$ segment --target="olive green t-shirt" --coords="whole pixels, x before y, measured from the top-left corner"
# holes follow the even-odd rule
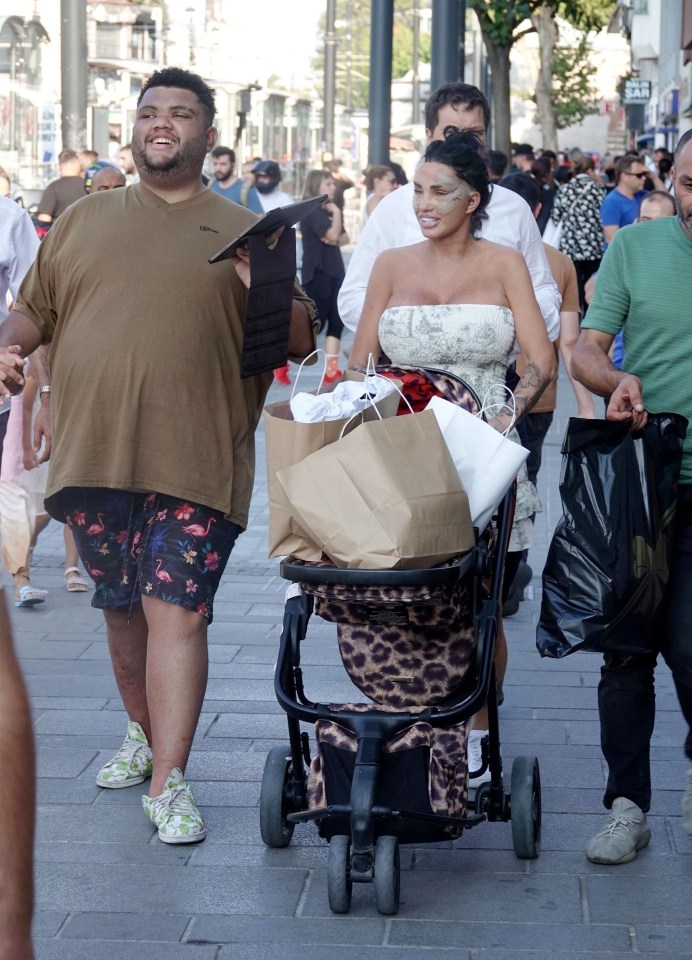
[[[641,379],[646,409],[652,413],[671,412],[680,414],[692,422],[692,371],[689,364],[692,353],[692,238],[687,236],[675,216],[621,228],[617,231],[607,250],[599,271],[595,294],[581,327],[615,335],[623,328],[626,370]],[[683,448],[681,483],[692,484],[692,429],[688,429]]]
[[[207,260],[257,216],[208,190],[178,203],[168,203],[141,184],[87,196],[66,210],[41,244],[36,261],[24,279],[16,307],[40,327],[44,344],[50,342],[53,444],[45,503],[66,487],[83,486],[158,492],[214,507],[241,526],[246,526],[254,472],[254,434],[272,374],[240,380],[240,360],[246,291],[229,260],[210,265]]]

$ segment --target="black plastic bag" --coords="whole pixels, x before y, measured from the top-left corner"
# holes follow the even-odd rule
[[[559,658],[579,649],[595,652],[640,653],[654,649],[655,619],[668,579],[679,474],[687,420],[676,413],[649,414],[645,430],[633,434],[628,423],[570,418],[562,449],[563,459],[560,491],[564,513],[554,532],[543,574],[543,596],[536,640],[540,655]]]

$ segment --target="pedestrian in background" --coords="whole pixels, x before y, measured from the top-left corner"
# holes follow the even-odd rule
[[[69,149],[64,149],[58,156],[59,177],[48,184],[43,193],[39,202],[36,216],[39,221],[52,222],[74,202],[84,196],[83,170],[79,155],[76,151]]]
[[[331,175],[334,182],[335,190],[333,202],[343,211],[344,207],[344,196],[345,192],[355,187],[355,184],[345,172],[343,168],[343,160],[336,158],[326,162],[325,168]]]
[[[261,206],[265,213],[277,208],[289,205],[293,202],[292,196],[279,188],[282,177],[280,165],[275,160],[261,160],[254,165],[252,170],[255,180],[255,187],[258,193]]]
[[[348,235],[343,227],[342,211],[335,202],[335,182],[328,170],[315,169],[308,172],[305,184],[303,199],[326,194],[329,199],[301,223],[301,231],[303,252],[301,278],[305,291],[315,302],[322,329],[325,333],[324,348],[328,358],[323,383],[332,384],[342,377],[339,365],[343,324],[339,315],[337,298],[345,273],[344,263],[340,248],[348,242]]]
[[[594,159],[586,154],[575,158],[573,168],[574,176],[559,188],[553,202],[551,217],[553,223],[563,225],[558,249],[571,258],[576,269],[581,316],[585,314],[587,305],[584,293],[585,284],[593,273],[598,270],[603,255],[604,243],[601,221],[601,208],[607,191],[596,171]]]
[[[634,222],[637,216],[641,201],[648,191],[645,187],[645,182],[651,174],[636,154],[626,154],[615,162],[615,186],[602,201],[600,215],[606,244],[611,242],[617,230]],[[659,190],[663,186],[657,176],[654,185]]]
[[[258,192],[252,182],[248,182],[242,177],[236,175],[236,154],[230,147],[218,146],[211,151],[213,171],[214,176],[210,183],[209,188],[220,195],[257,213],[262,213],[263,209]]]
[[[542,235],[550,218],[556,190],[552,177],[552,166],[549,159],[541,156],[534,159],[530,172],[537,184],[540,192],[540,200],[541,208],[536,221]]]
[[[509,159],[506,154],[501,151],[495,150],[488,150],[487,155],[487,163],[490,183],[494,183],[499,182],[505,174],[509,163]]]
[[[362,217],[362,225],[364,226],[368,219],[383,197],[395,190],[397,186],[396,176],[390,165],[378,164],[367,167],[364,173],[364,182],[366,197]]]
[[[33,262],[40,242],[30,216],[16,203],[7,197],[0,195],[0,323],[4,320],[8,313],[8,301],[16,299],[22,279]],[[0,465],[1,467],[4,438],[7,430],[10,403],[7,399],[0,407]],[[3,173],[0,171],[0,184]]]

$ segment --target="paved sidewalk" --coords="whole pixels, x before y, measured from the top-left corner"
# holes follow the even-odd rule
[[[519,614],[508,621],[510,661],[501,716],[505,770],[518,753],[535,753],[540,757],[544,810],[542,853],[537,861],[518,861],[513,854],[510,825],[483,824],[453,843],[403,848],[402,901],[399,916],[387,920],[376,913],[372,888],[355,886],[351,915],[331,916],[326,891],[327,848],[310,825],[300,825],[288,850],[264,849],[259,836],[258,801],[265,754],[272,745],[285,742],[285,718],[274,699],[272,675],[282,616],[284,587],[275,561],[266,560],[267,507],[263,437],[258,438],[258,476],[250,527],[239,541],[219,592],[210,639],[211,668],[207,695],[188,771],[207,823],[208,837],[202,845],[178,848],[160,844],[140,805],[141,788],[111,791],[96,788],[95,772],[123,740],[125,717],[111,673],[102,618],[85,595],[68,595],[62,584],[62,530],[56,523],[39,539],[34,582],[51,590],[44,607],[13,611],[17,643],[33,700],[39,757],[36,960],[177,960],[325,960],[418,960],[421,956],[460,960],[624,960],[634,954],[689,960],[692,955],[692,839],[682,833],[679,811],[686,766],[682,751],[684,728],[667,668],[660,669],[652,763],[655,786],[651,846],[629,865],[613,868],[590,866],[582,850],[603,820],[601,800],[605,780],[596,710],[599,657],[580,653],[561,662],[541,661],[533,646],[541,577],[549,536],[559,516],[560,442],[571,407],[570,387],[561,381],[559,412],[546,444],[539,486],[546,509],[537,521],[538,545],[529,556],[535,575]],[[303,652],[307,692],[316,699],[347,700],[350,686],[336,651],[333,626],[314,619]]]

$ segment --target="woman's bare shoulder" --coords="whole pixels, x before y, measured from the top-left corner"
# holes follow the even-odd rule
[[[375,263],[381,270],[398,270],[402,269],[402,265],[408,264],[420,258],[425,247],[425,242],[400,247],[392,248],[381,252],[376,259]]]

